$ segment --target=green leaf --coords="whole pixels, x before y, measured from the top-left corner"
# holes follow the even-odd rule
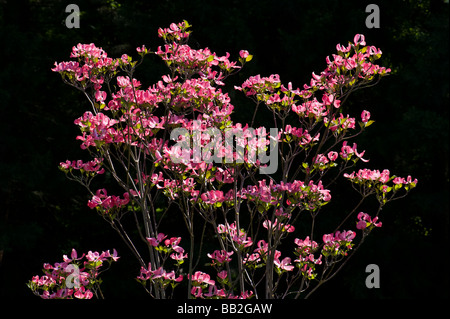
[[[367,123],[366,121],[365,127],[367,127],[373,124],[375,121],[371,120],[370,119]]]

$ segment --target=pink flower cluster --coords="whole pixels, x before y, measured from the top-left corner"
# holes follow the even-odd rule
[[[183,22],[178,24],[172,23],[169,28],[160,28],[158,31],[159,36],[163,38],[166,43],[163,50],[160,45],[155,53],[161,57],[167,64],[169,68],[172,68],[185,77],[188,78],[195,74],[199,74],[203,78],[211,81],[219,85],[225,85],[222,81],[226,76],[223,72],[228,73],[234,69],[238,69],[241,67],[236,65],[236,62],[232,62],[228,59],[230,55],[227,52],[225,56],[219,57],[207,48],[198,50],[193,49],[186,44],[190,31],[186,30],[191,26],[184,20]],[[243,49],[241,50],[240,57],[247,55],[241,62],[243,63],[250,60],[248,53],[246,55]],[[211,69],[214,65],[219,67],[219,72]]]
[[[281,253],[282,252],[276,251],[274,260],[275,270],[280,274],[285,271],[291,271],[295,268],[294,267],[291,263],[291,259],[290,257],[286,257],[280,261]]]
[[[235,295],[230,291],[226,289],[229,283],[227,277],[228,275],[226,271],[222,271],[218,273],[217,277],[219,282],[222,283],[222,288],[218,288],[215,281],[211,279],[210,275],[201,271],[197,271],[192,275],[191,280],[193,286],[191,290],[191,295],[196,298],[205,299],[203,298],[212,299],[250,299],[253,295],[253,291],[244,291],[239,295]]]
[[[177,24],[173,23],[170,24],[169,28],[159,28],[158,31],[158,36],[164,39],[164,40],[173,41],[175,40],[179,41],[183,39],[185,39],[189,37],[190,31],[186,31],[190,26],[188,22],[187,21],[183,21],[183,22]]]
[[[174,237],[167,239],[167,235],[163,234],[164,233],[159,233],[156,238],[150,237],[146,239],[148,243],[152,246],[156,248],[156,250],[162,252],[166,255],[170,255],[170,258],[176,261],[180,266],[184,261],[184,260],[189,255],[184,254],[185,250],[179,244],[181,240],[181,237]]]
[[[91,59],[103,59],[107,58],[107,53],[101,48],[96,47],[93,43],[89,44],[77,44],[79,45],[73,47],[70,57],[83,57],[90,60]]]
[[[130,200],[128,191],[123,194],[123,200],[118,196],[111,195],[113,196],[108,195],[106,189],[103,188],[96,191],[96,195],[93,196],[91,200],[88,201],[88,205],[91,209],[95,208],[104,214],[112,213],[111,212],[114,208],[119,208],[129,203]]]
[[[262,77],[259,75],[249,77],[241,86],[234,86],[235,89],[243,92],[248,97],[252,98],[257,103],[264,102],[269,109],[278,113],[291,109],[297,113],[303,112],[308,114],[311,113],[325,115],[322,105],[315,100],[312,102],[308,101],[300,106],[296,105],[295,96],[300,94],[299,89],[293,90],[292,83],[289,82],[287,89],[281,82],[278,74],[273,74],[268,77]]]
[[[155,85],[144,90],[140,89],[141,83],[135,79],[131,79],[127,76],[118,76],[117,79],[119,90],[111,95],[112,99],[106,104],[101,106],[106,111],[110,110],[115,111],[121,110],[124,115],[120,120],[129,119],[133,119],[133,127],[137,124],[135,119],[139,120],[143,118],[146,119],[146,116],[136,116],[139,115],[147,115],[152,121],[159,120],[153,116],[151,111],[158,107],[159,103],[163,102],[170,98],[170,87],[164,86],[163,81],[160,81]],[[139,108],[140,105],[145,106],[145,108]],[[138,104],[136,106],[132,104]]]
[[[198,120],[206,119],[218,123],[223,119],[227,119],[235,107],[230,103],[231,100],[227,93],[223,93],[221,89],[213,86],[208,79],[200,78],[201,79],[193,78],[192,79],[188,79],[182,83],[176,82],[167,84],[167,87],[173,92],[183,92],[180,94],[174,95],[171,99],[174,106],[180,110],[187,110],[192,109],[200,112],[204,115]],[[207,121],[203,127],[196,127],[195,129],[206,129],[210,128],[210,124]],[[186,128],[189,128],[193,124],[192,120],[188,122],[184,122]],[[218,119],[214,118],[218,115]]]
[[[91,173],[92,174],[103,174],[105,171],[105,169],[101,167],[103,162],[103,158],[95,158],[91,161],[89,161],[85,163],[83,161],[79,160],[75,161],[71,161],[67,160],[66,162],[61,162],[60,165],[60,169],[64,171],[64,172],[68,172],[72,170],[73,169]]]
[[[78,58],[78,62],[63,62],[59,63],[55,62],[55,66],[52,71],[61,73],[64,78],[68,78],[69,83],[73,85],[77,82],[81,84],[84,89],[86,85],[85,81],[89,80],[93,85],[96,90],[99,90],[104,82],[105,77],[104,77],[107,72],[115,71],[120,64],[128,64],[127,59],[113,59],[108,57],[106,52],[101,48],[96,47],[94,43],[88,44],[79,44],[73,47],[70,57],[74,58]],[[83,65],[79,65],[83,62]]]
[[[245,259],[244,257],[243,262],[246,267],[253,268],[261,267],[261,265],[264,265],[267,259],[268,251],[268,244],[265,240],[261,239],[257,243],[256,247],[251,254],[247,253]]]
[[[120,258],[114,248],[112,255],[109,250],[101,253],[90,251],[78,258],[78,255],[75,249],[72,249],[70,259],[66,254],[63,257],[64,262],[52,264],[45,263],[43,267],[44,276],[33,276],[27,285],[31,289],[35,295],[39,296],[44,299],[91,299],[99,288],[100,281],[98,277],[100,273],[100,269],[106,261],[110,265],[113,261],[117,261]],[[85,256],[87,261],[82,261]]]
[[[245,258],[243,259],[243,263],[247,268],[252,269],[263,267],[266,264],[269,252],[269,248],[268,243],[264,240],[259,240],[255,248],[251,254],[247,253]],[[293,271],[294,267],[291,263],[291,257],[286,257],[281,260],[281,253],[279,250],[275,250],[273,257],[273,261],[275,268],[276,272],[281,275],[284,272],[289,271]]]
[[[154,267],[150,262],[147,268],[141,266],[140,274],[137,278],[144,286],[148,280],[151,283],[160,283],[164,289],[169,285],[173,288],[183,280],[183,275],[179,274],[178,268],[184,263],[184,259],[188,257],[188,255],[183,253],[186,251],[180,246],[181,237],[175,237],[167,238],[167,235],[159,232],[156,237],[145,238],[150,246],[154,247],[157,252],[161,253],[162,259],[162,265],[158,267]],[[172,270],[169,272],[164,269],[164,263],[168,255],[176,264],[177,270]]]
[[[353,146],[351,147],[347,145],[347,141],[344,141],[342,145],[341,152],[338,154],[342,157],[341,158],[347,161],[351,159],[354,154],[357,158],[352,160],[355,161],[359,159],[364,162],[368,162],[369,160],[364,159],[363,156],[365,152],[366,151],[363,151],[359,153],[357,150],[357,144],[353,142]]]
[[[299,105],[297,105],[293,104],[291,108],[293,112],[297,114],[300,118],[307,118],[312,117],[316,119],[320,119],[325,117],[328,113],[326,106],[321,103],[314,97],[311,101],[307,101]]]
[[[215,265],[220,266],[224,264],[226,262],[230,262],[231,260],[230,255],[231,257],[234,253],[233,251],[229,252],[228,252],[224,250],[215,250],[212,255],[208,253],[207,256],[212,259],[212,263],[213,267]]]
[[[222,203],[228,201],[232,201],[234,197],[234,191],[232,190],[228,191],[225,195],[222,190],[211,190],[202,194],[201,197],[202,201],[207,204],[211,204]]]
[[[340,134],[344,131],[350,129],[354,129],[355,127],[355,118],[353,118],[348,115],[346,117],[341,113],[340,113],[338,118],[333,117],[330,122],[327,117],[324,118],[324,122],[329,129],[333,132],[334,132],[336,136]]]
[[[235,86],[236,90],[242,91],[248,96],[256,96],[259,98],[263,99],[263,98],[267,92],[270,93],[274,92],[276,88],[280,87],[281,81],[280,83],[280,78],[278,74],[274,74],[267,77],[262,77],[259,75],[249,77],[241,86]],[[269,98],[267,95],[267,100]]]
[[[350,230],[342,232],[338,231],[334,234],[327,234],[323,235],[323,239],[324,245],[322,249],[322,253],[325,257],[329,257],[346,256],[353,246],[352,241],[355,237],[356,233]]]
[[[393,179],[393,183],[397,185],[410,186],[408,187],[414,188],[418,181],[419,180],[415,179],[413,180],[411,176],[409,174],[406,179],[401,177],[396,177]]]
[[[326,157],[324,154],[319,154],[315,157],[313,159],[313,170],[310,170],[311,174],[312,173],[314,169],[318,169],[319,171],[323,171],[330,168],[337,166],[335,162],[338,157],[338,153],[334,151],[329,151]]]
[[[330,190],[324,189],[321,180],[317,185],[311,180],[306,186],[301,180],[296,180],[291,183],[280,182],[280,184],[275,184],[271,179],[268,186],[266,183],[266,179],[262,180],[258,181],[258,185],[250,185],[242,189],[239,195],[242,198],[257,202],[264,202],[272,205],[276,205],[282,197],[282,192],[286,192],[287,195],[286,204],[290,206],[302,206],[309,210],[312,210],[331,200]]]
[[[315,266],[322,264],[322,255],[319,256],[319,258],[315,258],[314,253],[318,248],[317,242],[310,240],[309,235],[303,240],[296,238],[294,241],[297,246],[295,250],[295,255],[298,257],[294,261],[302,273],[303,277],[309,280],[313,280],[317,274],[315,270]]]
[[[281,222],[279,223],[277,219],[276,219],[272,225],[272,222],[269,220],[267,220],[263,222],[263,227],[269,230],[270,229],[273,231],[277,230],[281,230],[283,232],[291,233],[295,231],[295,227],[291,225],[282,223]]]
[[[170,284],[174,287],[183,280],[182,274],[177,277],[174,270],[170,272],[166,272],[162,267],[152,270],[152,266],[150,262],[147,268],[141,266],[140,274],[137,278],[141,283],[145,284],[146,281],[150,280],[152,283],[159,282],[165,287]]]
[[[285,141],[290,142],[292,137],[292,141],[297,141],[299,146],[303,147],[306,146],[310,146],[314,143],[318,141],[320,137],[320,133],[318,133],[313,137],[310,135],[307,129],[293,127],[289,124],[284,127],[283,133],[285,136]]]
[[[338,95],[342,86],[349,86],[356,85],[357,79],[368,82],[377,74],[384,76],[391,70],[371,63],[381,55],[381,50],[368,46],[358,50],[360,45],[366,44],[364,40],[357,43],[353,56],[350,52],[353,48],[351,44],[346,48],[337,45],[338,54],[333,54],[333,62],[328,56],[326,60],[328,67],[319,75],[313,74],[309,85],[304,84],[304,90],[297,89],[293,91],[291,82],[287,88],[282,85],[277,74],[265,78],[258,75],[250,77],[240,86],[235,86],[235,89],[242,91],[248,96],[254,98],[255,102],[263,101],[270,109],[278,111],[289,108],[299,115],[300,120],[312,118],[317,121],[324,120],[326,125],[336,134],[355,127],[355,119],[349,116],[344,117],[342,113],[337,118],[332,117],[331,121],[327,116],[331,110],[330,105],[335,109],[340,108],[341,101]],[[370,112],[364,111],[362,117],[364,126],[369,126],[368,120],[370,116]],[[312,96],[316,90],[322,90],[321,102]],[[295,96],[302,97],[305,101],[297,106],[294,99]],[[364,39],[364,35],[357,35],[354,39]]]
[[[338,44],[336,47],[338,54],[333,54],[331,60],[328,56],[326,60],[328,67],[318,75],[314,74],[309,86],[305,84],[304,88],[310,93],[313,90],[323,90],[335,93],[342,84],[352,85],[355,84],[355,78],[368,81],[372,79],[375,74],[385,75],[392,71],[388,68],[382,67],[371,62],[380,58],[382,51],[373,46],[367,46],[361,49],[358,46],[365,46],[364,36],[359,34],[354,37],[355,45],[349,43],[347,47]],[[302,94],[307,95],[307,92],[302,92]],[[353,55],[351,50],[354,50]]]
[[[239,68],[235,62],[228,61],[229,54],[219,57],[207,48],[198,50],[192,49],[188,44],[180,45],[175,43],[171,45],[167,44],[164,46],[164,50],[159,46],[156,54],[160,56],[169,65],[175,65],[177,72],[189,77],[196,73],[200,73],[204,75],[203,78],[209,80],[213,80],[215,84],[223,85],[224,74],[220,72],[210,70],[213,66],[217,66],[222,69],[229,71]]]
[[[407,194],[412,188],[416,187],[417,179],[413,180],[410,175],[406,179],[401,177],[390,176],[390,171],[386,169],[381,172],[379,170],[361,169],[357,172],[352,172],[351,174],[345,173],[343,176],[350,180],[355,185],[359,185],[359,192],[364,196],[366,196],[375,193],[378,200],[382,205],[386,204],[388,201],[393,200],[396,195],[396,198],[401,198],[397,194],[402,187]],[[389,185],[387,184],[392,181],[394,185]]]
[[[198,286],[206,284],[207,285],[215,285],[215,281],[211,279],[210,275],[206,273],[200,272],[202,271],[196,271],[190,278],[194,286]]]
[[[234,221],[231,225],[227,223],[225,224],[219,224],[217,228],[217,233],[221,235],[225,239],[226,239],[231,243],[236,246],[237,249],[242,250],[247,247],[251,246],[253,243],[252,239],[247,234],[244,230],[235,228],[237,227]]]
[[[367,181],[374,182],[380,182],[384,184],[388,182],[390,178],[390,171],[386,169],[381,172],[379,170],[361,169],[357,172],[353,172],[350,174],[345,173],[344,176],[345,177],[349,179],[354,183],[358,183]]]
[[[81,117],[75,120],[74,124],[79,125],[84,135],[76,137],[83,142],[81,146],[82,149],[85,149],[90,146],[98,147],[100,145],[106,143],[118,143],[123,142],[123,137],[112,126],[120,121],[114,120],[116,119],[111,119],[103,113],[99,113],[95,115],[88,111]],[[87,131],[91,134],[86,134]]]
[[[357,215],[358,221],[356,227],[356,228],[361,230],[368,229],[370,230],[371,228],[376,227],[380,227],[382,226],[382,222],[378,222],[377,224],[378,218],[379,217],[376,217],[372,219],[368,214],[361,212]]]

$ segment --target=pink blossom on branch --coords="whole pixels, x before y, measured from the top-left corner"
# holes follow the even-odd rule
[[[291,263],[291,258],[289,257],[285,257],[283,260],[275,259],[274,260],[275,265],[280,272],[285,271],[291,271],[295,268],[294,267]]]
[[[147,238],[147,240],[149,243],[151,245],[155,247],[159,245],[167,236],[162,233],[159,233],[156,238],[151,238],[153,237]]]
[[[359,192],[365,195],[375,193],[378,199],[383,205],[395,198],[399,198],[398,193],[402,188],[407,194],[412,188],[416,187],[418,181],[410,176],[406,179],[401,177],[394,176],[390,176],[390,171],[386,169],[380,172],[379,170],[361,169],[350,174],[346,173],[342,175],[355,185],[359,185]],[[393,184],[388,184],[392,181]]]
[[[269,230],[269,229],[273,230],[277,229],[282,231],[283,232],[291,233],[295,231],[295,227],[291,225],[288,224],[278,223],[278,219],[277,221],[276,219],[272,226],[272,222],[268,220],[267,220],[263,222],[263,227]]]
[[[82,170],[85,172],[97,174],[103,174],[105,171],[105,169],[101,167],[103,163],[103,158],[94,158],[94,160],[85,163],[80,160],[76,161],[71,161],[67,160],[66,162],[61,162],[59,166],[61,170],[67,173],[68,172],[74,169],[77,170]]]
[[[246,50],[241,50],[239,53],[240,57],[244,59],[248,57],[249,56],[249,52]]]
[[[225,280],[225,277],[226,279],[228,275],[227,271],[224,270],[220,272],[216,275],[222,280]]]
[[[192,276],[192,277],[188,275],[189,279],[193,282],[194,285],[200,285],[204,283],[208,285],[215,285],[215,281],[211,279],[209,274],[201,272],[202,271],[196,271]]]
[[[123,200],[118,196],[113,196],[115,195],[109,196],[107,193],[106,189],[100,189],[96,191],[96,195],[93,196],[91,200],[89,200],[87,205],[92,209],[96,208],[105,214],[110,213],[114,209],[119,208],[129,203],[130,199],[129,197],[129,193],[127,192],[123,194]]]
[[[161,267],[154,270],[150,262],[147,268],[141,266],[140,275],[136,278],[143,284],[149,280],[153,283],[157,282],[161,283],[165,286],[170,284],[174,286],[183,280],[182,274],[177,277],[174,271],[168,272]]]
[[[367,123],[369,120],[371,115],[369,111],[364,110],[361,115],[362,121],[363,123]]]
[[[365,151],[363,151],[359,153],[356,148],[357,148],[357,144],[355,143],[354,142],[352,147],[351,147],[347,145],[347,141],[344,141],[342,145],[341,152],[339,153],[342,159],[346,160],[346,161],[350,160],[353,155],[356,155],[357,158],[364,162],[368,162],[369,160],[364,159],[362,156],[364,155]],[[358,159],[354,159],[354,161],[356,160]]]
[[[357,236],[353,231],[349,230],[350,231],[344,231],[342,232],[338,231],[334,234],[324,234],[323,239],[324,245],[321,252],[323,256],[328,257],[330,256],[334,258],[338,256],[346,256],[353,246],[352,240]]]
[[[231,225],[227,223],[225,224],[227,225],[219,224],[217,228],[217,233],[222,235],[222,237],[223,237],[232,243],[236,244],[238,248],[239,249],[243,249],[252,245],[254,243],[253,242],[250,236],[247,236],[247,233],[242,229],[236,229],[236,225],[234,221]]]
[[[73,299],[74,297],[78,299],[91,299],[95,296],[98,297],[99,286],[101,281],[99,279],[100,269],[105,262],[109,264],[119,259],[116,250],[114,248],[112,256],[109,250],[101,253],[90,251],[78,258],[78,254],[76,250],[72,248],[71,259],[64,255],[62,263],[56,263],[52,265],[45,262],[43,271],[45,275],[40,277],[34,275],[27,285],[31,289],[35,295],[39,296],[44,299]],[[84,257],[86,257],[86,261],[82,262]]]
[[[212,265],[221,265],[225,263],[226,262],[230,262],[231,260],[230,255],[231,257],[234,253],[233,251],[229,252],[222,250],[215,250],[213,254],[209,254],[208,252],[207,256],[212,259]]]
[[[362,230],[370,227],[380,227],[382,226],[382,222],[378,222],[377,224],[378,217],[376,217],[372,219],[368,214],[361,212],[357,215],[358,221],[356,227],[356,228]]]

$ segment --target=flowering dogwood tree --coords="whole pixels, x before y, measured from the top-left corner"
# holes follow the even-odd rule
[[[68,161],[60,163],[60,169],[87,189],[91,197],[87,204],[115,229],[133,253],[142,269],[136,278],[153,298],[170,298],[176,286],[185,287],[189,298],[292,298],[307,297],[339,272],[373,229],[382,225],[379,219],[380,210],[388,202],[405,196],[417,183],[417,179],[397,177],[387,170],[353,169],[361,162],[368,162],[366,153],[351,141],[374,122],[366,109],[360,116],[343,113],[343,106],[352,92],[374,85],[391,71],[374,63],[382,54],[380,49],[366,44],[364,36],[359,34],[347,46],[338,44],[336,53],[326,58],[327,68],[318,74],[312,73],[311,81],[302,88],[294,88],[292,83],[282,84],[279,75],[249,77],[242,85],[233,87],[255,103],[254,113],[248,123],[236,123],[231,119],[234,108],[229,95],[224,91],[226,79],[240,70],[252,57],[247,50],[241,50],[236,61],[230,60],[230,53],[220,56],[208,49],[193,49],[188,44],[190,25],[185,21],[157,31],[165,44],[152,51],[144,46],[136,48],[140,58],[137,62],[125,54],[116,59],[110,58],[104,50],[92,44],[77,44],[70,55],[75,61],[56,63],[52,70],[60,74],[64,82],[84,93],[92,108],[74,121],[82,133],[77,138],[91,157],[90,161]],[[316,218],[332,198],[331,185],[350,182],[360,199],[356,206],[347,209],[340,223],[325,233],[317,234]],[[160,56],[169,70],[160,81],[146,88],[133,74],[148,53]],[[198,267],[206,227],[212,227],[218,249],[204,253],[210,260],[210,269]],[[163,223],[168,214],[179,216],[185,222],[187,251],[181,247],[179,234],[165,235],[172,230]],[[96,177],[108,174],[123,191],[113,196],[106,188],[92,189],[91,182]],[[273,120],[272,128],[256,127],[256,115],[263,107]],[[134,219],[138,236],[134,238],[122,222],[125,217]],[[370,197],[374,197],[379,203],[364,213],[360,206]],[[306,234],[296,230],[302,215],[307,215],[308,224]],[[136,240],[146,243],[146,251],[139,250]],[[204,225],[198,224],[198,216],[204,221]]]

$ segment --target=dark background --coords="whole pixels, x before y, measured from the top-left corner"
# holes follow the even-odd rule
[[[106,297],[125,298],[145,298],[146,294],[134,280],[140,269],[115,232],[86,206],[87,194],[81,186],[66,179],[57,167],[60,161],[87,158],[75,138],[79,131],[72,122],[90,107],[80,92],[62,83],[59,75],[50,71],[55,61],[67,61],[73,44],[92,42],[106,50],[112,58],[125,53],[136,57],[135,48],[144,44],[153,50],[163,42],[157,36],[157,29],[185,19],[194,26],[190,45],[196,48],[208,47],[220,55],[231,52],[231,59],[237,59],[239,50],[246,49],[255,57],[230,84],[239,84],[251,75],[279,73],[283,83],[292,82],[296,88],[308,82],[313,71],[318,73],[325,68],[325,57],[334,53],[336,43],[346,44],[357,33],[365,34],[367,43],[382,49],[383,56],[379,64],[393,68],[393,75],[386,78],[376,87],[357,92],[349,101],[350,108],[370,110],[376,122],[358,142],[359,150],[365,150],[369,168],[390,169],[393,174],[418,178],[420,183],[408,196],[385,207],[382,214],[383,227],[375,231],[341,274],[318,291],[314,298],[386,299],[449,298],[449,177],[448,173],[449,151],[449,69],[448,58],[449,4],[442,1],[374,1],[380,8],[381,26],[378,30],[365,28],[367,1],[306,0],[292,1],[216,1],[198,0],[194,1],[166,0],[153,1],[93,0],[63,1],[2,0],[0,4],[0,115],[0,298],[35,298],[25,283],[41,271],[43,262],[55,263],[74,246],[79,252],[117,248],[122,259],[104,274],[103,291]],[[135,75],[145,86],[153,83],[165,72],[164,63],[150,56]],[[381,289],[367,289],[365,267],[372,263],[377,264],[381,272]],[[76,3],[81,10],[80,29],[67,29],[65,8],[70,3]],[[238,119],[248,114],[246,101],[230,92]]]

